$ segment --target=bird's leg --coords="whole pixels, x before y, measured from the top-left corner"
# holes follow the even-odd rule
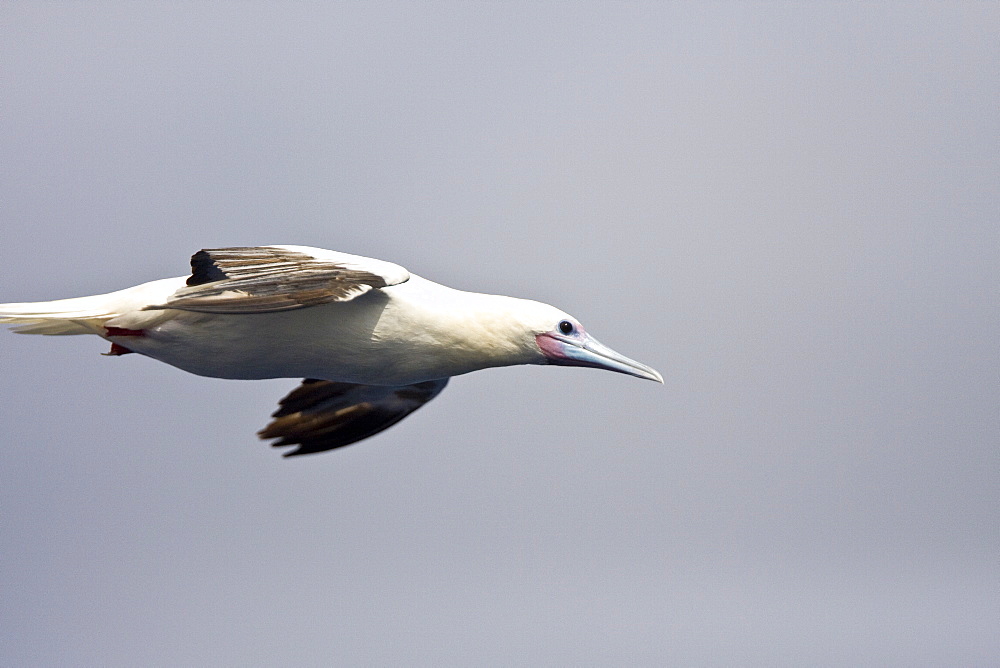
[[[114,327],[105,326],[106,336],[127,337],[141,337],[145,336],[145,331]],[[103,355],[110,356],[119,356],[135,352],[115,342],[111,342],[111,351]]]
[[[136,337],[141,337],[146,335],[144,330],[138,330],[105,326],[106,336],[114,336],[127,337],[131,336]]]

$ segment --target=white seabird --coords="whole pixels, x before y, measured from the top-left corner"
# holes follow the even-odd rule
[[[111,356],[136,352],[198,375],[230,379],[305,378],[301,385],[282,400],[274,420],[258,433],[275,446],[298,446],[284,456],[315,453],[351,444],[385,430],[436,396],[453,376],[485,368],[521,364],[548,364],[595,367],[662,382],[661,374],[600,344],[571,316],[547,304],[521,299],[460,291],[423,279],[392,263],[333,251],[300,246],[261,246],[201,250],[191,258],[192,276],[158,280],[108,294],[44,302],[0,304],[0,322],[11,323],[18,333],[54,335],[95,334],[111,342]]]

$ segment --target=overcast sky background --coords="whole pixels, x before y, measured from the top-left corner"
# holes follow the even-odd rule
[[[313,245],[391,260],[448,286],[545,300],[575,315],[604,343],[663,372],[666,386],[590,369],[509,367],[458,378],[430,405],[377,438],[336,452],[285,461],[253,435],[295,381],[236,382],[200,378],[135,355],[111,359],[95,337],[0,336],[0,665],[851,665],[984,665],[1000,658],[1000,9],[997,3],[818,4],[590,3],[2,3],[0,10],[0,301],[31,301],[99,293],[186,272],[189,255],[202,247],[280,243]]]

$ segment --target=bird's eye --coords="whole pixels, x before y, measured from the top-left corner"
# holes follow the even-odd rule
[[[562,320],[558,325],[560,332],[566,335],[572,334],[575,330],[573,323],[567,320]]]

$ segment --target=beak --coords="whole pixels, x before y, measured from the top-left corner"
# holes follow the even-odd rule
[[[544,351],[550,363],[567,366],[583,366],[603,369],[663,383],[661,374],[649,367],[618,353],[586,334],[577,338],[565,337],[555,333],[546,333],[538,336],[539,347]]]

